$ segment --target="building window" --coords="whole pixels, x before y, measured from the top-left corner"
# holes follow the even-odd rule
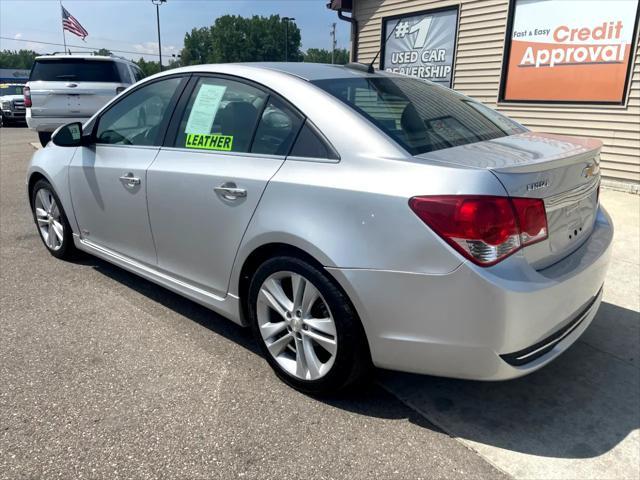
[[[638,23],[638,0],[615,0],[604,2],[585,0],[511,0],[500,97],[500,101],[523,102],[539,102],[624,104],[631,69]]]
[[[384,18],[382,24],[382,40],[381,69],[432,81],[448,87],[452,86],[454,60],[456,44],[458,20],[458,7],[440,9]]]

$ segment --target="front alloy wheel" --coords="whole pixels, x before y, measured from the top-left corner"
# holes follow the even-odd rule
[[[62,248],[64,240],[64,227],[62,223],[60,209],[51,191],[47,188],[43,187],[38,190],[35,196],[34,209],[36,219],[41,236],[48,249],[52,251],[57,251]]]
[[[330,370],[334,363],[338,347],[335,323],[327,303],[312,282],[300,274],[286,271],[273,274],[263,282],[258,296],[257,315],[260,333],[270,354],[283,369],[297,378],[304,380],[316,380],[322,377]]]
[[[54,256],[60,259],[68,259],[73,257],[76,253],[75,247],[73,241],[71,228],[61,203],[52,186],[45,179],[41,179],[36,182],[31,191],[31,203],[34,220],[37,226],[40,237],[50,253]]]

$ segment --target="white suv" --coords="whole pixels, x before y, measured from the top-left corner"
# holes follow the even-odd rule
[[[27,109],[26,118],[28,126],[38,132],[39,138],[43,146],[49,141],[52,132],[61,125],[76,121],[83,122],[87,120],[112,98],[131,85],[144,77],[140,68],[131,61],[118,57],[108,56],[56,54],[36,57],[30,75],[29,81],[24,89],[25,105]]]

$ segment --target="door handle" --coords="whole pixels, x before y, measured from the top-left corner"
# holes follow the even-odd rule
[[[222,197],[227,200],[236,200],[247,196],[247,191],[244,189],[236,187],[238,186],[233,182],[227,182],[217,187],[214,188],[214,191]]]
[[[132,189],[141,184],[141,182],[140,178],[136,177],[134,177],[132,172],[130,172],[120,177],[119,178],[122,183],[123,181],[124,186],[128,188]]]

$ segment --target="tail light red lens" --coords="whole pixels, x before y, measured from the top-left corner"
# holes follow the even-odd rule
[[[24,104],[26,108],[28,108],[32,107],[32,101],[29,87],[24,87],[23,92],[24,100]]]
[[[527,245],[543,240],[547,237],[547,219],[543,201],[539,199],[513,198],[490,196],[453,196],[424,196],[411,198],[409,202],[410,207],[418,216],[423,221],[448,243],[464,256],[480,266],[489,266],[495,264]]]

